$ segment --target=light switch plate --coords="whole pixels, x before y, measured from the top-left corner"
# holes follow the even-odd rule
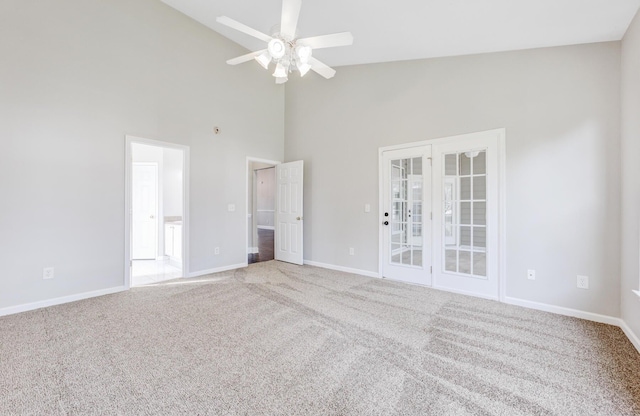
[[[228,204],[228,211],[230,212],[234,212],[236,208],[235,204]]]

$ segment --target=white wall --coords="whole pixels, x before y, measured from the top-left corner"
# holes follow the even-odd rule
[[[182,150],[163,148],[163,205],[164,217],[183,217],[183,154]]]
[[[163,147],[153,146],[137,143],[133,143],[131,151],[132,162],[140,162],[159,163],[159,168],[163,161],[164,156],[163,153]]]
[[[378,147],[505,127],[507,132],[507,296],[619,317],[620,179],[620,42],[512,52],[337,68],[337,75],[330,82],[315,76],[289,80],[286,91],[285,160],[305,159],[305,259],[368,271],[378,271],[378,212]],[[576,289],[577,274],[589,275],[591,290]],[[526,269],[537,269],[537,281],[526,280]],[[372,204],[372,213],[364,213],[364,203]],[[348,247],[355,247],[356,256],[349,256]]]
[[[247,208],[248,208],[247,217],[247,229],[248,233],[247,240],[247,250],[253,250],[257,249],[258,243],[258,234],[257,230],[258,222],[258,208],[257,185],[255,180],[258,171],[272,166],[274,166],[268,163],[253,161],[248,161],[247,165],[248,185],[247,193],[249,194]]]
[[[640,299],[631,291],[640,289],[640,274],[639,265],[640,259],[639,228],[640,206],[640,164],[638,160],[640,153],[640,14],[637,14],[622,42],[622,197],[622,248],[621,252],[622,272],[621,297],[622,318],[634,332],[636,336],[640,336]]]
[[[256,170],[256,187],[257,217],[256,221],[258,227],[274,227],[275,221],[275,168]]]
[[[170,220],[182,219],[183,213],[183,151],[179,150],[137,143],[133,143],[131,151],[132,162],[149,162],[156,163],[159,169],[158,186],[158,198],[161,202],[158,207],[158,213],[160,221],[158,221],[158,252],[160,256],[165,252],[164,235],[165,230],[164,223],[167,217],[174,217]]]
[[[132,163],[155,163],[158,167],[158,205],[157,209],[159,221],[157,223],[157,250],[158,256],[163,255],[165,250],[164,239],[164,221],[161,220],[165,215],[165,206],[164,202],[165,196],[165,172],[166,168],[164,162],[164,153],[163,148],[155,146],[151,146],[133,142],[131,152]],[[132,247],[132,252],[136,252],[136,248]]]
[[[244,229],[246,217],[242,209],[228,213],[227,203],[245,206],[246,190],[245,176],[247,155],[275,160],[282,159],[284,119],[283,88],[274,84],[273,77],[250,64],[230,67],[224,61],[247,51],[156,0],[58,0],[52,3],[33,0],[3,0],[0,4],[0,81],[0,256],[0,308],[124,285],[124,200],[125,134],[188,145],[191,149],[190,195],[191,199],[190,272],[246,262]],[[42,267],[55,266],[56,278],[42,281]],[[212,134],[215,125],[220,126],[221,135]],[[221,247],[221,255],[214,256],[215,246]]]

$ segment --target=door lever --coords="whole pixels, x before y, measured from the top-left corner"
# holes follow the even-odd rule
[[[388,226],[389,224],[389,222],[388,221],[384,221],[383,224],[383,225]]]

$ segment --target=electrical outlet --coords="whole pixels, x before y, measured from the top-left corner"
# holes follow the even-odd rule
[[[219,247],[215,247],[214,252],[215,255],[219,255],[220,253],[220,249]]]
[[[530,280],[535,280],[536,278],[536,274],[535,270],[530,269],[528,270],[527,271],[527,278]]]
[[[578,275],[577,278],[577,287],[583,289],[589,289],[589,277],[587,276]]]
[[[43,279],[53,279],[54,277],[54,267],[47,267],[43,269]]]
[[[349,248],[349,254],[351,255],[355,255],[355,251],[354,248]]]

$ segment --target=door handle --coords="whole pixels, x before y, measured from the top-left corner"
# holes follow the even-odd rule
[[[156,217],[154,215],[149,215],[151,216],[148,218],[153,219]]]
[[[390,224],[389,223],[388,221],[384,221],[383,224],[384,225],[386,226]]]
[[[296,218],[298,221],[302,220],[302,217],[298,217]]]

